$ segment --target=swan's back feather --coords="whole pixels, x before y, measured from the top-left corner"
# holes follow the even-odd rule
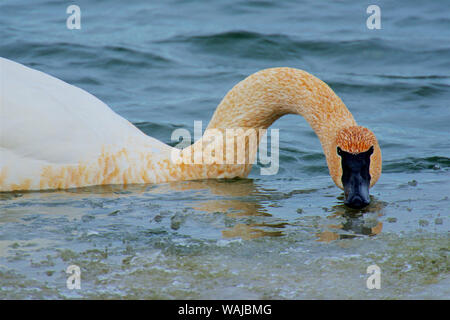
[[[152,162],[171,151],[171,147],[143,133],[128,121],[112,111],[108,106],[97,98],[85,91],[49,75],[0,57],[0,191],[59,188],[63,188],[104,183],[122,183],[126,176],[105,179],[104,175],[110,177],[111,168],[105,168],[108,164],[105,159],[120,155],[117,159],[113,158],[116,172],[127,170],[137,162],[142,162],[142,153],[146,154],[145,162]],[[103,176],[98,175],[101,167]]]
[[[112,144],[124,146],[130,137],[161,147],[167,146],[155,139],[146,136],[128,121],[112,111],[107,105],[89,93],[81,89],[42,72],[30,68],[6,59],[0,58],[0,66],[2,81],[0,119],[0,147],[19,156],[36,160],[41,160],[51,163],[75,163],[98,154],[103,146]]]

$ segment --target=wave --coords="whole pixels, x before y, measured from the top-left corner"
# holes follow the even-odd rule
[[[347,81],[326,81],[327,84],[334,90],[338,92],[350,92],[373,93],[373,92],[390,94],[403,95],[404,98],[411,99],[411,96],[428,97],[436,96],[447,93],[450,86],[444,83],[426,82],[389,82],[381,83],[366,79],[365,81],[353,82],[347,78]],[[427,79],[433,79],[432,77]]]
[[[435,156],[431,157],[420,158],[410,157],[403,159],[394,160],[388,161],[383,161],[383,173],[408,173],[425,171],[434,170],[439,170],[450,171],[450,158],[441,156]]]
[[[324,55],[334,57],[349,55],[355,59],[363,58],[367,63],[368,54],[382,53],[384,58],[402,57],[413,52],[397,45],[396,43],[378,39],[331,40],[327,41],[321,40],[300,40],[288,35],[276,34],[264,34],[256,32],[242,31],[226,31],[228,32],[216,33],[206,35],[176,36],[172,38],[158,41],[161,43],[182,43],[191,45],[201,51],[217,54],[256,58],[273,59],[285,60],[292,56],[300,57],[305,54]]]
[[[165,66],[170,65],[173,61],[161,55],[146,51],[129,48],[121,46],[94,46],[64,42],[45,43],[31,42],[21,42],[19,43],[12,43],[2,47],[0,51],[0,55],[6,57],[15,57],[14,60],[20,60],[20,58],[26,58],[35,62],[42,58],[47,62],[49,58],[53,61],[70,61],[69,65],[74,66],[82,64],[91,67],[99,68],[136,67],[146,67]]]

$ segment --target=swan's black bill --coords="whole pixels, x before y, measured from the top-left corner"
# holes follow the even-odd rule
[[[345,199],[344,204],[351,208],[360,209],[368,205],[370,202],[369,190],[371,177],[370,174],[370,157],[373,152],[373,147],[364,152],[354,154],[344,151],[338,147],[337,152],[341,159],[343,173],[342,177],[342,181],[344,188]]]

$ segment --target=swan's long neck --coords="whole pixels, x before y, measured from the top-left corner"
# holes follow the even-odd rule
[[[206,130],[217,129],[223,132],[227,129],[237,128],[267,129],[272,123],[285,114],[299,114],[305,118],[320,139],[328,164],[331,173],[336,165],[336,147],[334,143],[336,134],[340,129],[356,125],[354,118],[341,100],[324,82],[302,70],[290,68],[274,68],[260,71],[250,76],[236,85],[226,95],[217,108]],[[197,167],[203,178],[242,176],[247,176],[251,168],[251,164],[241,165],[221,165],[214,163],[210,164],[204,164]],[[202,138],[193,145],[183,150],[183,153],[189,153],[194,148],[200,148],[205,139]],[[256,154],[257,145],[247,145],[247,153]]]

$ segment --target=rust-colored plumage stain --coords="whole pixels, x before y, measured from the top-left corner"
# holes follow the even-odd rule
[[[336,137],[336,141],[337,145],[341,147],[341,149],[347,152],[355,154],[367,151],[371,147],[377,144],[376,138],[372,132],[366,128],[358,126],[353,126],[348,128],[345,128],[339,131]]]

